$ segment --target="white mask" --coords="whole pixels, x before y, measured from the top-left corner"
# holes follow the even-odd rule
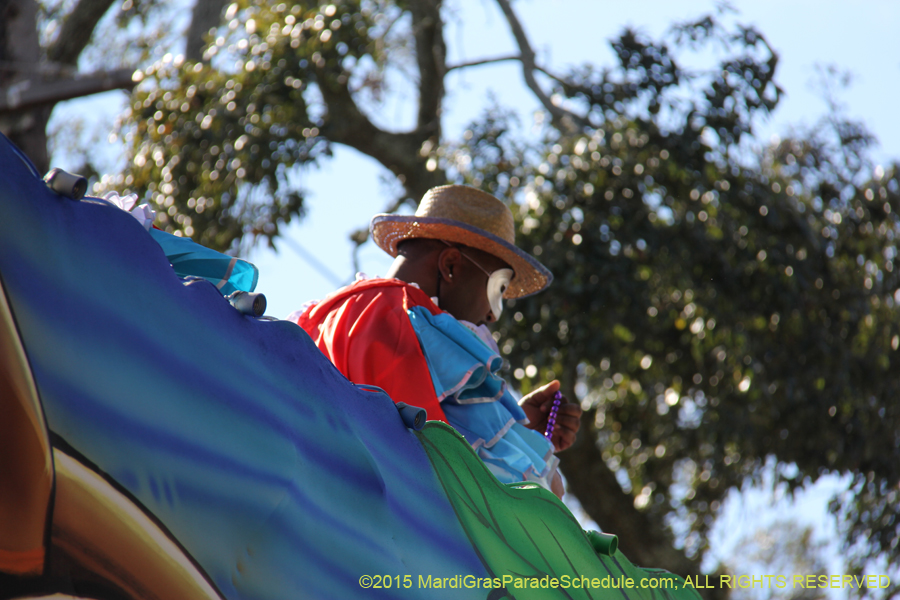
[[[514,273],[512,269],[504,268],[493,272],[489,276],[487,284],[487,295],[494,318],[499,320],[503,307],[503,295],[507,289]]]

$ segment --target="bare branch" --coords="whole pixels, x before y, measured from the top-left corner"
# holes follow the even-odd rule
[[[3,62],[4,67],[0,73],[0,86],[5,87],[11,83],[26,76],[29,71],[40,59],[40,48],[36,25],[37,15],[37,3],[27,0],[5,0],[0,3],[0,58]]]
[[[551,72],[545,68],[535,64],[534,68],[553,80],[562,85],[571,85],[571,83]]]
[[[326,265],[319,260],[316,256],[301,245],[291,237],[285,235],[280,237],[278,241],[283,242],[297,254],[302,259],[322,276],[334,285],[339,287],[345,285],[345,282]]]
[[[521,53],[520,59],[523,66],[523,75],[527,85],[550,114],[554,125],[563,132],[574,133],[580,127],[589,126],[588,121],[583,117],[574,114],[554,104],[539,85],[534,76],[534,71],[538,69],[535,63],[536,57],[523,28],[508,0],[496,0],[506,17]]]
[[[132,78],[133,71],[129,69],[120,69],[114,71],[94,73],[75,78],[48,82],[29,80],[20,81],[6,89],[4,95],[0,97],[0,115],[11,112],[29,110],[42,105],[53,104],[62,101],[116,89],[131,90],[135,84]]]
[[[227,0],[196,0],[192,13],[191,23],[186,34],[185,59],[192,61],[201,61],[204,48],[206,44],[205,37],[209,31],[220,24],[222,12]]]
[[[420,129],[410,132],[393,133],[385,131],[375,126],[354,101],[345,81],[338,81],[321,70],[317,72],[317,80],[327,111],[321,129],[323,135],[332,142],[347,145],[375,159],[396,175],[403,184],[410,198],[420,199],[429,188],[446,183],[446,175],[438,170],[428,170],[427,159],[420,154],[420,149],[433,133],[427,129]]]
[[[5,0],[0,3],[0,59],[13,64],[35,65],[39,63],[41,54],[36,24],[37,18],[37,3],[29,0]],[[50,107],[42,107],[33,111],[16,113],[0,118],[0,130],[33,161],[40,172],[44,172],[48,169],[49,159],[47,152],[47,142],[46,127],[50,112]],[[0,70],[0,88],[6,92],[34,73],[26,68],[19,68]]]
[[[346,78],[335,77],[324,69],[317,69],[316,80],[327,109],[321,129],[323,135],[332,142],[347,145],[377,160],[398,177],[410,199],[419,200],[429,188],[446,183],[446,174],[428,162],[428,156],[423,156],[421,150],[425,142],[439,143],[441,133],[441,106],[445,94],[444,79],[446,72],[446,49],[443,37],[443,25],[440,15],[440,0],[410,0],[409,5],[415,42],[419,84],[419,111],[415,130],[407,132],[388,132],[378,128],[360,109],[349,90]]]
[[[419,108],[417,122],[417,130],[428,133],[428,137],[437,143],[441,134],[441,113],[442,101],[445,94],[444,79],[446,72],[446,48],[443,36],[443,24],[440,13],[440,0],[415,0],[410,3],[410,12],[412,16],[412,29],[416,44],[416,57],[419,73]]]
[[[405,203],[406,198],[402,197],[398,197],[386,206],[383,212],[389,214],[393,214],[401,208]]]
[[[390,36],[391,32],[400,20],[404,17],[404,13],[401,11],[390,17],[384,29],[383,33],[377,41],[382,44],[378,51],[383,51],[387,45],[387,40]]]
[[[80,0],[66,18],[56,40],[47,50],[47,56],[50,61],[71,65],[76,65],[80,55],[89,42],[99,21],[114,2],[114,0]]]
[[[495,63],[509,61],[522,61],[521,55],[510,55],[506,56],[484,59],[454,65],[447,67],[447,73],[453,70]]]
[[[67,65],[58,63],[52,63],[47,61],[33,62],[16,61],[0,60],[0,73],[19,73],[23,74],[62,77],[74,77],[77,73],[77,69],[71,65]]]
[[[352,256],[353,272],[358,273],[361,271],[359,259],[359,253],[360,249],[369,239],[369,227],[365,226],[355,230],[350,234],[349,239],[353,243]],[[382,212],[388,214],[395,214],[400,208],[400,207],[407,203],[409,199],[407,195],[401,195],[393,200],[384,208]]]

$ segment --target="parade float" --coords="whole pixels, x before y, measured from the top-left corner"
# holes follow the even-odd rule
[[[324,358],[301,328],[290,322],[262,317],[226,299],[221,281],[177,272],[171,252],[131,215],[103,199],[83,198],[77,182],[47,182],[6,138],[0,139],[0,546],[0,598],[34,597],[251,599],[436,598],[697,598],[696,591],[679,576],[632,565],[616,548],[614,533],[585,532],[566,506],[547,490],[528,484],[502,485],[487,471],[465,440],[441,422],[421,423],[415,408],[399,409],[382,391],[350,383]]]

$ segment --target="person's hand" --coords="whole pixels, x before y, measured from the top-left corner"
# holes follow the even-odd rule
[[[546,430],[554,395],[560,388],[560,382],[555,380],[539,388],[522,398],[520,405],[530,422],[527,426],[543,434]],[[557,452],[567,449],[573,444],[580,426],[580,418],[583,411],[578,403],[570,403],[564,395],[559,407],[551,440]]]

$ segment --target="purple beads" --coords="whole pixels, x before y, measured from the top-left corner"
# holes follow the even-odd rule
[[[544,434],[547,439],[551,441],[556,422],[556,418],[561,402],[562,394],[559,390],[554,395],[553,405],[551,407],[546,430]]]

